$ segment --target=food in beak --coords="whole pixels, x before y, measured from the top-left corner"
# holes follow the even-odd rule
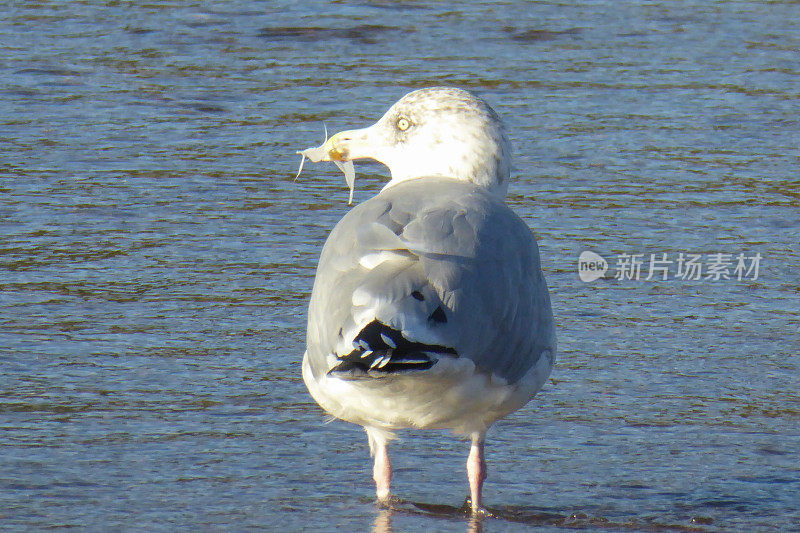
[[[334,154],[335,150],[333,147],[328,145],[327,132],[326,133],[326,140],[321,146],[309,148],[296,152],[302,156],[296,179],[298,178],[302,170],[305,158],[309,158],[312,162],[329,161],[333,161],[344,174],[346,182],[350,190],[349,196],[348,205],[352,205],[354,189],[355,174],[354,169],[354,165],[352,161],[343,161],[339,160],[338,152]]]

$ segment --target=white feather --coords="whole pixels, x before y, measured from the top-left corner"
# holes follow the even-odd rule
[[[381,338],[384,342],[386,344],[390,347],[394,349],[395,348],[397,348],[397,346],[393,339],[392,339],[382,332],[380,335]]]

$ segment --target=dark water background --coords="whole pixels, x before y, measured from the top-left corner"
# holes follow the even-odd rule
[[[119,530],[231,529],[448,531],[588,527],[622,530],[800,531],[800,148],[800,3],[787,1],[677,2],[421,2],[97,1],[4,2],[0,29],[0,527],[24,530],[59,526]],[[369,124],[408,90],[435,84],[457,85],[483,95],[507,122],[517,159],[509,201],[536,232],[554,303],[561,352],[551,382],[528,407],[498,423],[489,435],[486,501],[499,517],[474,525],[456,511],[466,495],[466,443],[444,433],[408,433],[394,446],[396,511],[379,511],[374,504],[366,437],[359,428],[338,422],[326,425],[300,380],[306,307],[319,251],[328,231],[347,210],[344,180],[332,165],[311,165],[295,183],[296,150],[320,143],[324,120],[330,132]],[[762,254],[758,280],[603,280],[587,285],[577,277],[577,256],[587,248],[612,259],[622,253]],[[386,172],[378,165],[357,165],[357,202],[378,192]]]

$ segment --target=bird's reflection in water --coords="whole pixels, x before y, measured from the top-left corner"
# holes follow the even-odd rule
[[[449,506],[399,501],[395,501],[390,504],[384,504],[379,507],[373,526],[372,533],[393,533],[392,522],[392,516],[396,514],[410,514],[425,515],[433,517],[443,517],[452,518],[457,515],[465,517],[466,533],[483,533],[483,522],[487,517],[483,515],[477,516],[471,515],[462,508],[458,508]]]
[[[647,520],[632,516],[628,521],[613,522],[601,517],[593,516],[580,512],[562,512],[530,506],[509,506],[487,508],[485,513],[477,516],[471,514],[471,509],[468,500],[460,507],[446,505],[407,501],[394,497],[391,502],[380,505],[374,522],[373,533],[392,533],[392,516],[399,515],[449,519],[463,519],[466,533],[482,533],[484,523],[493,520],[502,520],[507,522],[539,527],[548,526],[562,527],[570,529],[600,529],[607,530],[644,529],[657,531],[696,532],[707,531],[700,524],[710,524],[714,520],[706,519],[701,522],[694,518],[691,524],[670,524],[651,518]]]
[[[484,517],[480,516],[471,516],[468,523],[468,530],[467,528],[468,533],[483,533],[483,523]]]
[[[391,517],[393,513],[392,508],[380,508],[373,524],[373,533],[392,533]]]
[[[373,524],[373,533],[392,533],[392,517],[396,515],[415,515],[421,517],[456,519],[463,519],[465,524],[467,533],[482,533],[484,520],[497,517],[495,510],[487,510],[479,515],[472,515],[470,500],[466,500],[460,507],[441,504],[407,501],[393,496],[391,501],[387,503],[379,503],[378,513]]]

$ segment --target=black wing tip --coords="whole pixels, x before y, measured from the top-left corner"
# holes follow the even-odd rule
[[[437,355],[446,355],[452,357],[458,357],[456,350],[446,346],[426,344],[405,339],[400,331],[380,322],[376,319],[366,325],[356,336],[353,342],[356,348],[346,355],[337,356],[340,362],[327,373],[341,377],[378,377],[395,374],[426,370],[435,365],[438,360]]]
[[[428,361],[411,363],[396,363],[390,362],[381,368],[372,368],[367,364],[363,362],[350,360],[344,360],[328,372],[328,375],[333,375],[339,377],[359,378],[360,377],[384,377],[390,375],[407,373],[426,370],[432,367],[437,362],[429,359]]]

